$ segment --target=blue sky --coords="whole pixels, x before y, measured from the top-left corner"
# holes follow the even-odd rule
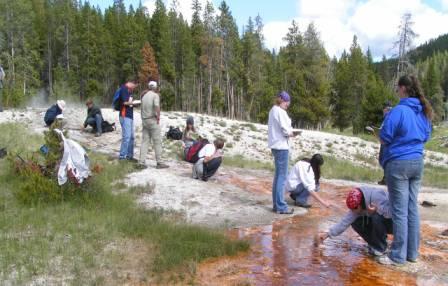
[[[262,17],[264,25],[265,46],[270,49],[277,49],[284,44],[282,39],[287,32],[292,20],[296,20],[299,24],[300,29],[304,31],[310,22],[314,23],[330,56],[339,55],[345,49],[349,48],[355,33],[365,51],[369,46],[375,58],[379,59],[383,54],[389,57],[394,55],[393,44],[397,34],[401,16],[408,12],[412,13],[415,24],[413,29],[420,35],[415,41],[415,46],[441,34],[448,33],[448,0],[279,0],[275,1],[269,0],[226,0],[236,20],[240,30],[246,24],[249,17],[255,17],[258,13]],[[187,19],[191,16],[191,0],[179,0],[179,9]],[[89,0],[91,4],[98,5],[103,9],[111,5],[114,0]],[[141,0],[151,13],[154,8],[155,0]],[[131,5],[138,6],[140,0],[124,0],[127,7]],[[222,0],[212,0],[216,9]],[[169,8],[171,0],[164,0]],[[199,0],[204,4],[206,0]]]

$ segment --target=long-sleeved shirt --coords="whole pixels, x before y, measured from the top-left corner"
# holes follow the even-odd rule
[[[313,192],[316,190],[315,177],[314,172],[309,162],[304,161],[298,161],[291,170],[288,176],[285,188],[286,191],[292,191],[296,189],[298,185],[302,183],[303,185],[308,191]]]
[[[93,107],[87,109],[87,115],[86,119],[84,123],[84,127],[88,126],[87,125],[87,122],[89,118],[95,118],[97,114],[102,115],[101,109],[95,105],[91,106]]]
[[[426,116],[423,110],[423,106],[418,98],[402,98],[399,104],[391,110],[385,118],[380,133],[380,137],[383,142],[384,151],[381,162],[383,169],[389,161],[398,160],[408,160],[419,159],[423,157],[424,144],[429,140],[432,130],[431,123]]]
[[[388,193],[384,190],[376,188],[368,187],[361,187],[360,189],[363,194],[365,201],[366,206],[373,205],[377,207],[376,213],[386,218],[391,218],[391,212]],[[359,214],[349,209],[349,212],[335,225],[330,228],[329,233],[329,237],[334,237],[339,235],[345,231],[358,217],[363,216],[371,216],[366,210],[362,210]]]
[[[269,113],[268,128],[268,146],[270,149],[283,150],[289,150],[289,135],[292,133],[291,120],[286,111],[280,107],[275,104],[271,109]]]

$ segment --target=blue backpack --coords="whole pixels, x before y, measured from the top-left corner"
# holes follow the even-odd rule
[[[121,88],[118,88],[115,93],[113,99],[112,106],[116,111],[120,111],[122,103],[121,105]]]

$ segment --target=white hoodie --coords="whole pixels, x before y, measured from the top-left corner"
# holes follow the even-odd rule
[[[303,161],[298,161],[291,170],[288,176],[285,186],[285,191],[291,192],[296,189],[298,185],[302,183],[307,190],[313,193],[316,189],[315,178],[314,172],[309,162]]]
[[[286,111],[280,107],[275,104],[271,109],[269,113],[268,128],[268,146],[270,149],[283,150],[289,150],[289,136],[292,132],[291,121]]]

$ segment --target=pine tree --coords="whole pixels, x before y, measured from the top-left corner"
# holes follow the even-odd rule
[[[147,41],[141,50],[141,54],[143,61],[141,65],[138,73],[139,77],[139,83],[145,87],[146,87],[146,85],[150,80],[155,81],[159,81],[159,77],[158,66],[155,59],[154,52],[151,46]]]

